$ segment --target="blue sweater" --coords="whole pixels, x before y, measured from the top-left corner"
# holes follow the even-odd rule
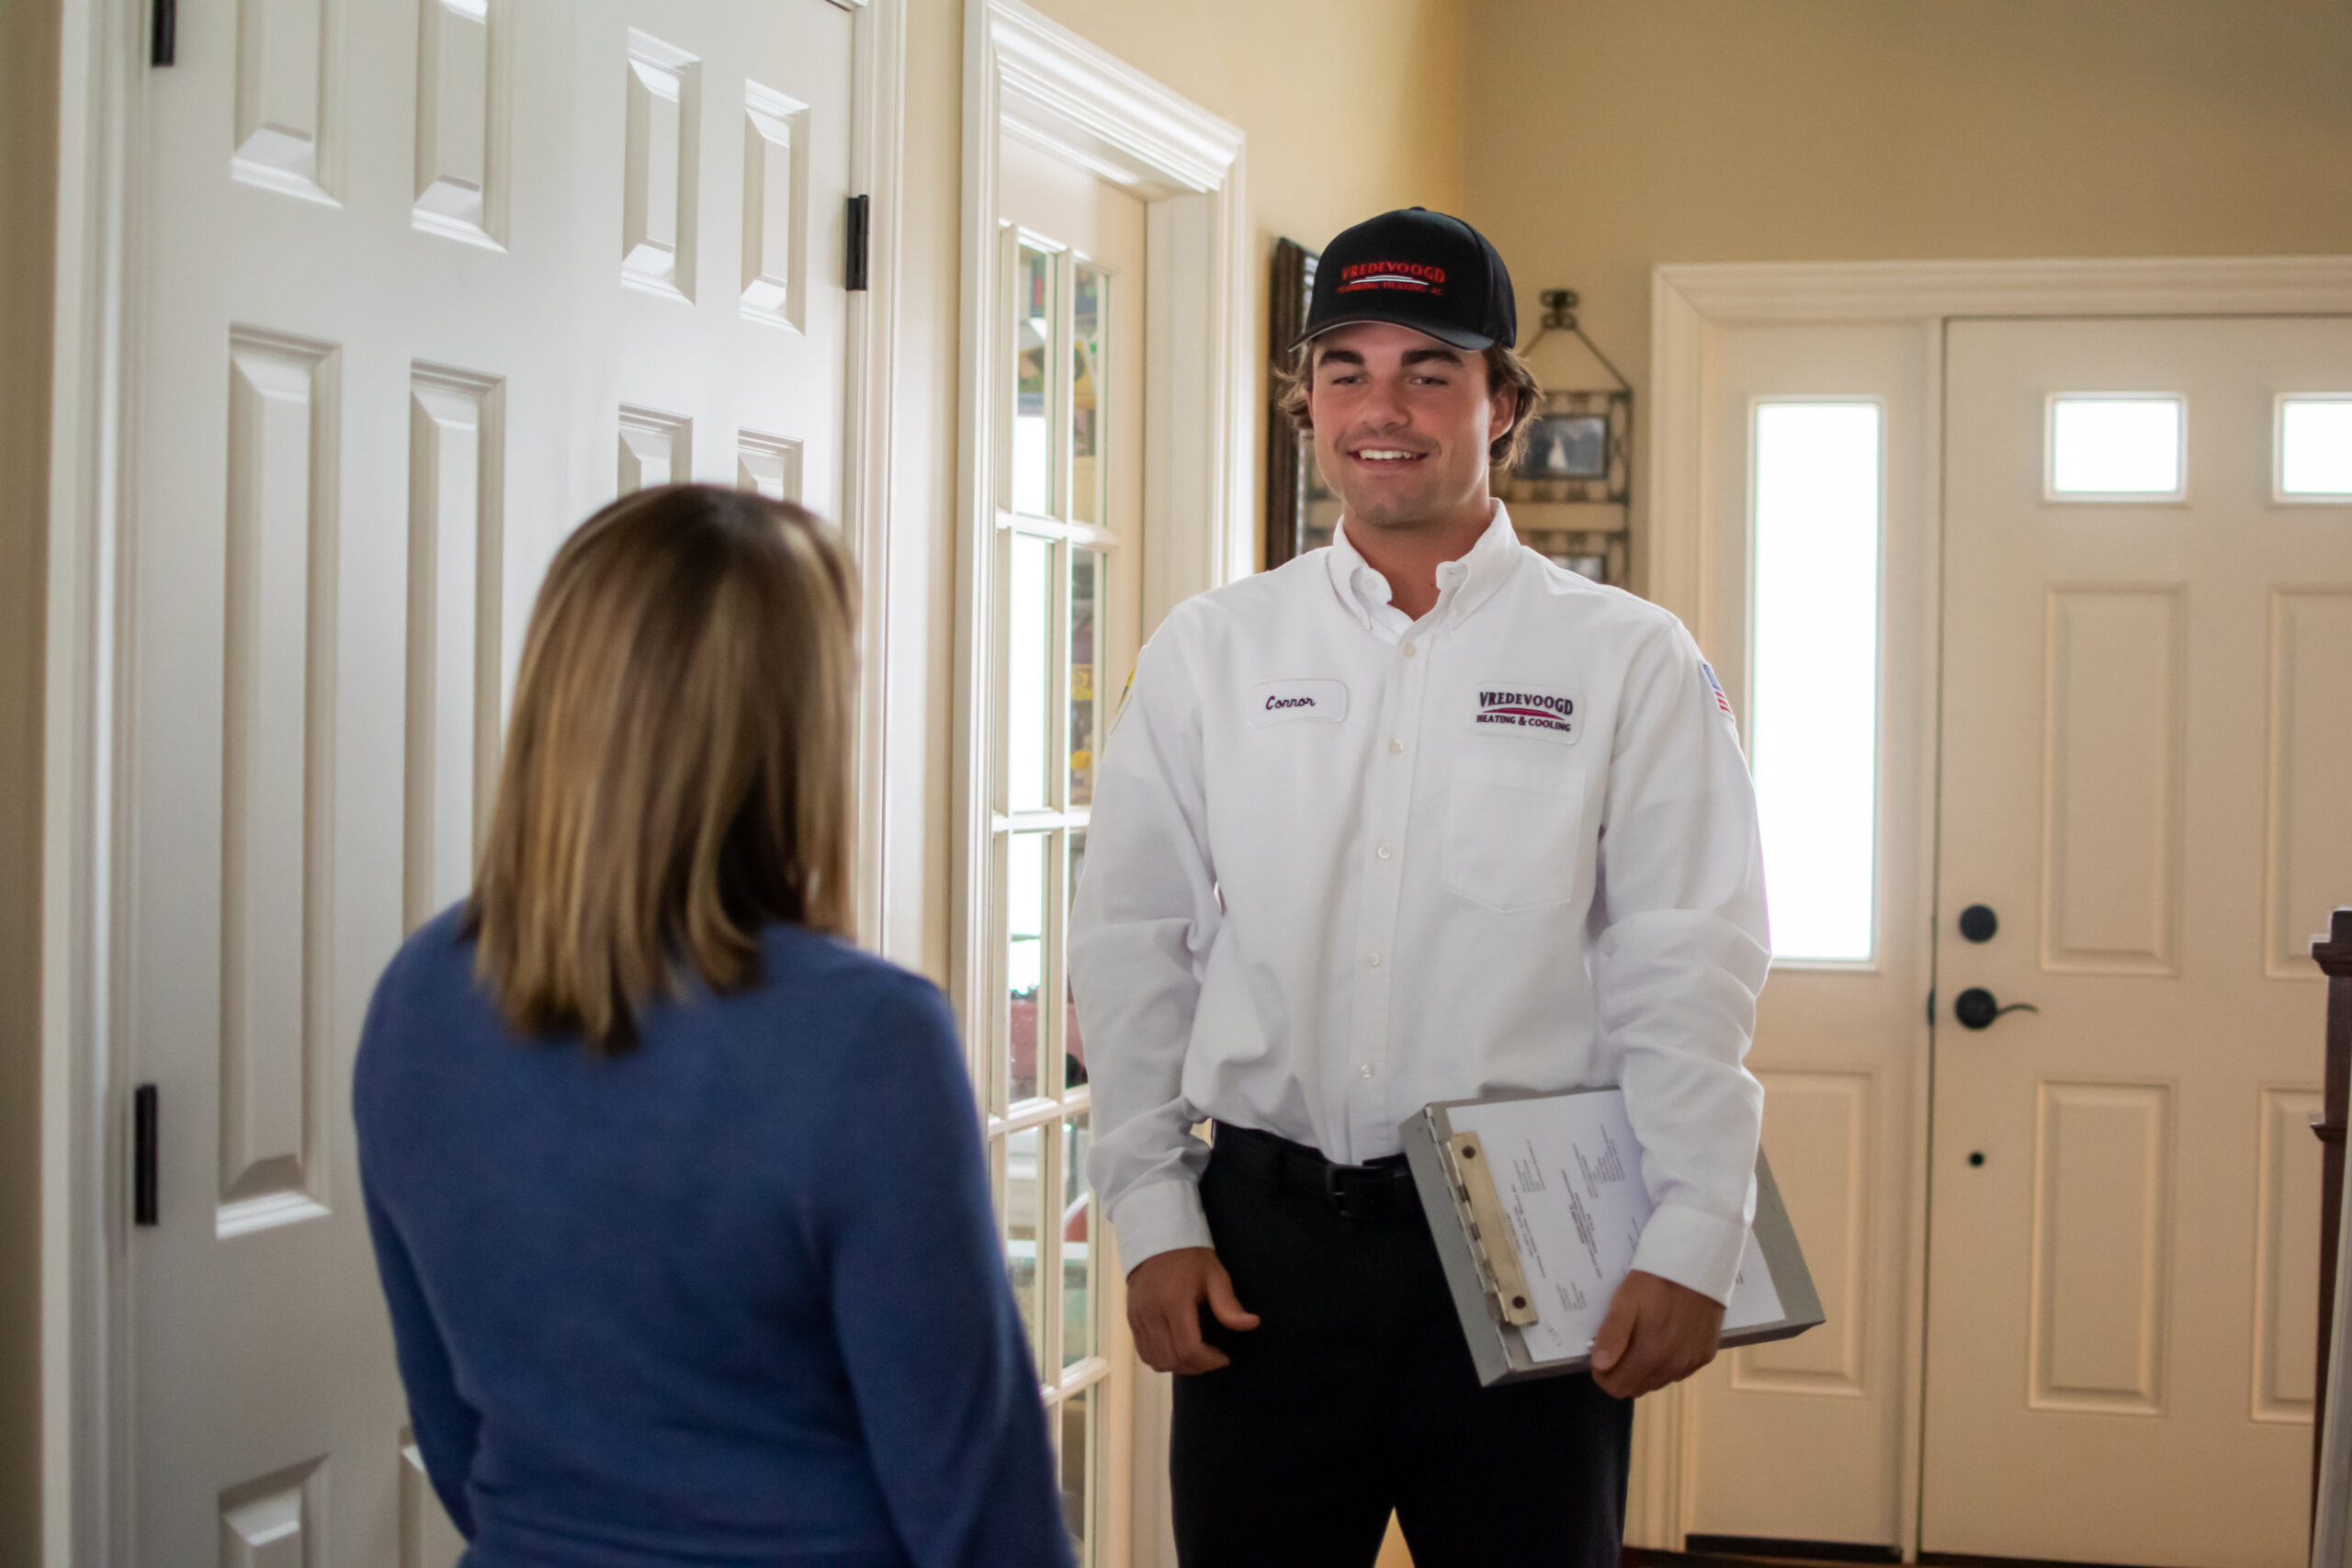
[[[598,1059],[573,1040],[525,1041],[507,1030],[480,986],[454,909],[417,931],[379,982],[358,1052],[354,1090],[363,1186],[416,1439],[438,1495],[470,1543],[469,1568],[644,1568],[650,1564],[1062,1565],[1069,1562],[1034,1367],[1000,1255],[977,1122],[951,1015],[935,987],[877,959],[795,927],[764,934],[763,984],[731,998],[697,993],[648,1011],[635,1053]]]

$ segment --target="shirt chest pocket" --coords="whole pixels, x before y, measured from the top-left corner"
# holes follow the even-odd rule
[[[1468,757],[1455,762],[1444,819],[1442,875],[1447,890],[1494,910],[1510,912],[1564,903],[1576,896],[1583,844],[1584,782],[1581,768]]]

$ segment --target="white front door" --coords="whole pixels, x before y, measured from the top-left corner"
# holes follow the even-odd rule
[[[1125,1321],[1124,1277],[1086,1179],[1090,1090],[1066,964],[1067,916],[1083,863],[1094,757],[1140,648],[1145,205],[1091,172],[1008,140],[998,172],[1002,403],[990,580],[998,585],[992,682],[994,833],[988,863],[1001,981],[974,1009],[975,1079],[988,1109],[987,1134],[1011,1274],[1042,1378],[1059,1462],[1064,1518],[1086,1567],[1121,1568],[1128,1561],[1130,1521],[1127,1451],[1134,1361]]]
[[[2319,1105],[2323,992],[2308,943],[2352,893],[2352,321],[2214,320],[1953,323],[1948,336],[1941,829],[1922,1547],[1932,1551],[2197,1568],[2279,1568],[2304,1561],[2313,1387],[2319,1157],[2307,1121]],[[1955,1014],[1960,1003],[2029,1007],[1973,1029]]]
[[[507,677],[543,564],[565,531],[620,490],[684,477],[751,485],[833,512],[841,491],[851,15],[824,0],[743,6],[709,0],[183,0],[175,66],[151,73],[132,265],[120,731],[123,786],[116,957],[129,1077],[159,1091],[158,1223],[128,1236],[128,1562],[390,1565],[445,1561],[452,1542],[402,1451],[403,1413],[361,1210],[348,1111],[350,1057],[373,981],[406,929],[464,892],[495,771]]]

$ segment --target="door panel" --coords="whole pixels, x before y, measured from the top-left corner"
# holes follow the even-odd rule
[[[503,696],[542,566],[564,532],[621,489],[692,476],[839,504],[845,307],[841,240],[849,151],[850,14],[820,0],[745,8],[710,0],[205,0],[180,7],[177,65],[150,74],[141,231],[134,250],[122,694],[124,812],[118,964],[130,1078],[157,1084],[162,1108],[161,1224],[129,1238],[133,1562],[447,1562],[447,1525],[401,1458],[403,1414],[362,1214],[347,1109],[351,1054],[373,982],[404,931],[464,892],[496,772]]]
[[[2344,585],[2352,584],[2352,508],[2275,502],[2272,426],[2279,393],[2342,390],[2352,367],[2352,324],[2337,320],[1954,322],[1948,336],[1939,946],[1922,1547],[1947,1551],[2201,1568],[2301,1562],[2307,1498],[2317,1156],[2301,1119],[2316,1101],[2323,998],[2306,943],[2352,891],[2352,829],[2339,812],[2352,706],[2311,662],[2342,656]],[[2067,496],[2048,443],[2058,393],[2183,398],[2179,494]],[[1965,987],[2037,1008],[1964,1029],[1952,1010]],[[1958,912],[1981,902],[1999,915],[1991,942],[1959,941]]]

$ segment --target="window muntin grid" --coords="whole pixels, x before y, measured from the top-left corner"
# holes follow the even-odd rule
[[[1102,660],[1118,631],[1108,618],[1114,553],[1126,542],[1105,525],[1110,467],[1129,458],[1110,449],[1108,367],[1121,348],[1107,339],[1116,276],[1047,238],[1008,227],[1003,231],[1004,322],[1012,348],[995,466],[1001,478],[991,559],[996,632],[992,652],[989,889],[993,976],[986,1016],[976,1022],[990,1167],[1008,1267],[1040,1374],[1057,1453],[1066,1522],[1090,1564],[1100,1503],[1101,1390],[1111,1368],[1102,1343],[1098,1246],[1103,1224],[1084,1174],[1091,1102],[1065,954],[1069,908],[1082,861],[1095,750],[1108,722]]]

